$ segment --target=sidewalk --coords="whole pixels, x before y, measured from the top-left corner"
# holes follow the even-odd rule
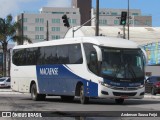
[[[0,94],[24,94],[22,93],[21,93],[13,91],[12,90],[11,88],[0,88]]]
[[[160,99],[160,94],[154,95],[152,95],[147,93],[144,95],[144,99],[145,98],[158,99]]]

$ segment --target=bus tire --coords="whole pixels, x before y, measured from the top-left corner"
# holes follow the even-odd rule
[[[37,101],[41,100],[45,100],[46,96],[45,94],[38,94],[37,92],[37,88],[35,82],[33,85],[32,83],[31,90],[31,96],[32,100]]]
[[[83,84],[80,88],[80,103],[83,104],[87,104],[89,101],[89,97],[85,97],[84,91],[84,87]]]
[[[120,99],[122,98],[118,99],[115,99],[116,104],[123,104],[124,103],[124,99]]]
[[[61,96],[61,99],[62,101],[71,102],[74,100],[74,96]]]

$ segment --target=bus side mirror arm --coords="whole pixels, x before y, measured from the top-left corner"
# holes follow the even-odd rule
[[[102,61],[102,52],[100,48],[99,47],[99,46],[94,45],[92,46],[96,49],[97,55],[98,64],[97,62],[98,65],[98,67],[97,65],[99,73],[97,74],[101,75],[101,71],[100,73],[101,69]]]
[[[96,49],[98,62],[102,62],[102,52],[100,48],[98,46],[94,45],[93,47]]]

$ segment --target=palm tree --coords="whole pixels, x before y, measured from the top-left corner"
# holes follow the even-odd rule
[[[0,42],[2,46],[3,54],[4,58],[3,71],[3,75],[6,76],[6,60],[7,50],[8,42],[11,41],[17,42],[17,44],[23,44],[24,41],[29,41],[27,42],[31,43],[31,40],[29,38],[22,36],[18,36],[16,33],[16,32],[20,27],[20,26],[19,22],[14,22],[13,19],[12,15],[9,14],[5,19],[1,18],[0,19]]]

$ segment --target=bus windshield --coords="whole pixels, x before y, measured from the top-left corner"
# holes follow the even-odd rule
[[[122,79],[138,80],[136,79],[144,77],[144,66],[143,59],[144,59],[142,51],[139,49],[130,49],[112,48],[107,48],[103,47],[101,48],[102,52],[102,58],[101,73],[103,77],[109,77],[115,80]]]

